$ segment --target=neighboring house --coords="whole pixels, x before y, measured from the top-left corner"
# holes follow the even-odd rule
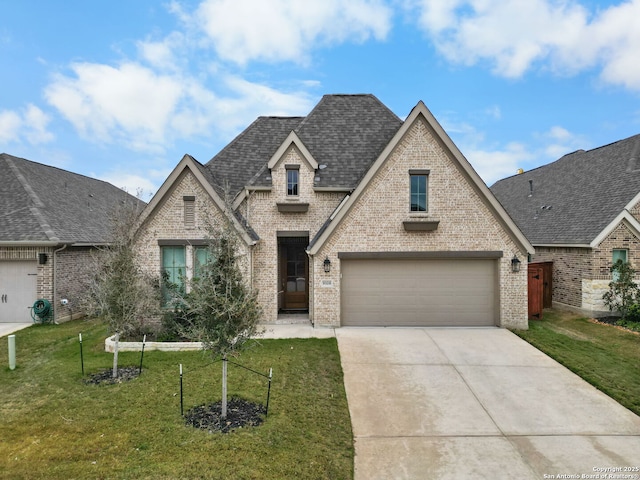
[[[422,102],[418,102],[404,122],[372,95],[325,95],[307,117],[260,117],[204,166],[186,154],[144,210],[137,239],[150,274],[164,272],[174,281],[191,277],[203,247],[205,216],[230,220],[242,238],[241,265],[251,285],[258,290],[266,322],[286,321],[286,312],[306,312],[315,326],[376,325],[494,325],[527,328],[526,269],[512,273],[512,260],[516,256],[524,265],[532,247]]]
[[[610,268],[617,259],[628,261],[637,269],[640,265],[640,134],[590,151],[580,150],[564,156],[555,162],[521,174],[501,180],[491,187],[493,192],[536,249],[532,262],[553,262],[553,303],[575,307],[591,314],[606,311],[602,297],[612,279]]]
[[[46,299],[53,305],[56,321],[63,321],[78,313],[77,301],[86,284],[92,263],[88,257],[96,247],[108,243],[110,214],[119,203],[138,200],[120,189],[108,183],[6,154],[0,155],[0,322],[20,322],[31,321],[30,309],[37,299]]]

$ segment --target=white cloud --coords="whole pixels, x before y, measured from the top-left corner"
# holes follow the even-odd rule
[[[101,141],[108,142],[116,138],[124,141],[132,148],[139,150],[158,150],[164,141],[165,129],[169,119],[183,93],[183,88],[178,78],[158,74],[136,63],[126,63],[118,67],[114,67],[102,64],[80,63],[71,66],[75,76],[69,77],[58,75],[45,91],[46,100],[59,110],[63,116],[72,123],[81,134],[88,138],[96,138]]]
[[[11,142],[19,140],[19,130],[22,124],[22,119],[15,111],[5,110],[0,112],[0,142]]]
[[[553,126],[548,131],[533,136],[539,144],[542,158],[549,161],[554,161],[567,154],[580,149],[585,149],[589,148],[589,142],[584,136],[572,133],[563,127],[559,126]]]
[[[304,63],[308,60],[309,51],[319,45],[331,45],[348,41],[363,42],[372,37],[380,40],[385,38],[390,29],[392,12],[381,0],[275,0],[257,2],[253,0],[204,0],[192,18],[192,23],[199,23],[211,40],[217,53],[222,58],[244,66],[249,60],[276,61],[289,61]]]
[[[468,65],[488,62],[495,74],[516,79],[534,67],[541,65],[561,74],[572,74],[595,67],[600,70],[602,80],[608,83],[621,85],[629,89],[640,90],[640,64],[637,60],[637,53],[640,49],[640,31],[637,21],[640,16],[640,0],[631,0],[593,12],[574,0],[515,0],[507,2],[500,0],[417,0],[419,24],[431,37],[439,52],[452,62]],[[410,8],[416,8],[416,1],[404,2]]]
[[[223,91],[224,95],[216,93],[195,77],[176,72],[159,72],[132,61],[119,66],[85,63],[71,65],[71,76],[57,75],[45,91],[46,100],[58,110],[86,140],[102,143],[121,143],[134,151],[160,153],[176,140],[197,136],[210,137],[214,135],[228,137],[247,125],[259,115],[287,115],[307,113],[312,104],[309,95],[303,92],[285,93],[264,85],[253,83],[232,75],[221,75],[214,87]],[[158,58],[168,58],[163,53]]]
[[[143,173],[133,173],[120,170],[116,170],[99,175],[93,174],[93,178],[98,178],[126,191],[131,194],[137,196],[146,202],[155,194],[161,183],[171,174],[171,169],[165,170],[150,170]]]
[[[161,41],[155,41],[149,40],[136,42],[141,56],[145,60],[152,66],[160,69],[171,70],[178,70],[184,61],[180,56],[180,52],[184,51],[186,39],[180,32],[173,32]]]
[[[32,104],[28,104],[21,113],[9,110],[0,111],[0,141],[8,143],[13,142],[18,143],[24,140],[33,145],[36,145],[49,142],[54,139],[54,135],[46,129],[51,119],[45,112]]]
[[[493,150],[485,150],[481,148],[470,148],[464,151],[466,157],[486,184],[490,186],[498,180],[510,176],[515,175],[518,169],[535,158],[533,152],[527,148],[524,144],[516,142],[512,142],[501,148]]]

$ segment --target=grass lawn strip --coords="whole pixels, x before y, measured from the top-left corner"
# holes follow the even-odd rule
[[[515,331],[516,334],[565,366],[636,414],[640,415],[640,335],[609,325],[602,324],[566,311],[552,310],[545,313],[541,321],[530,321],[528,331]]]
[[[0,416],[3,420],[0,447],[0,478],[197,478],[280,479],[284,478],[353,479],[353,439],[336,339],[260,340],[258,345],[241,355],[236,361],[257,371],[274,372],[268,418],[262,425],[238,430],[231,434],[212,433],[187,426],[180,415],[179,364],[183,364],[185,411],[193,406],[220,400],[220,364],[201,352],[145,352],[142,376],[128,382],[112,385],[87,385],[82,381],[78,336],[82,331],[86,375],[112,366],[112,355],[104,352],[105,325],[98,320],[79,321],[56,325],[36,325],[16,333],[17,369],[11,372],[4,362],[0,370]],[[267,391],[265,379],[243,369],[229,366],[229,394],[264,405]],[[119,365],[139,365],[139,352],[122,352]],[[0,358],[7,359],[6,337],[0,343]]]

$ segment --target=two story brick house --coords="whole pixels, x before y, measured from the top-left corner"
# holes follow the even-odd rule
[[[204,224],[205,216],[230,220],[241,239],[240,261],[249,285],[258,290],[266,323],[279,321],[286,312],[304,312],[315,326],[381,325],[492,325],[527,328],[527,300],[526,269],[514,271],[513,265],[525,264],[532,247],[423,103],[419,102],[403,122],[373,95],[326,95],[306,117],[260,117],[205,165],[186,154],[144,210],[136,240],[151,273],[165,272],[173,279],[192,276],[205,240]]]

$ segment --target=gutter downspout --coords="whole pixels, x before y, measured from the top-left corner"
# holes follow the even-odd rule
[[[58,304],[57,299],[57,253],[61,252],[67,248],[68,244],[64,244],[60,249],[54,250],[53,255],[53,297],[54,319],[54,324],[58,324],[56,318],[56,313]]]

